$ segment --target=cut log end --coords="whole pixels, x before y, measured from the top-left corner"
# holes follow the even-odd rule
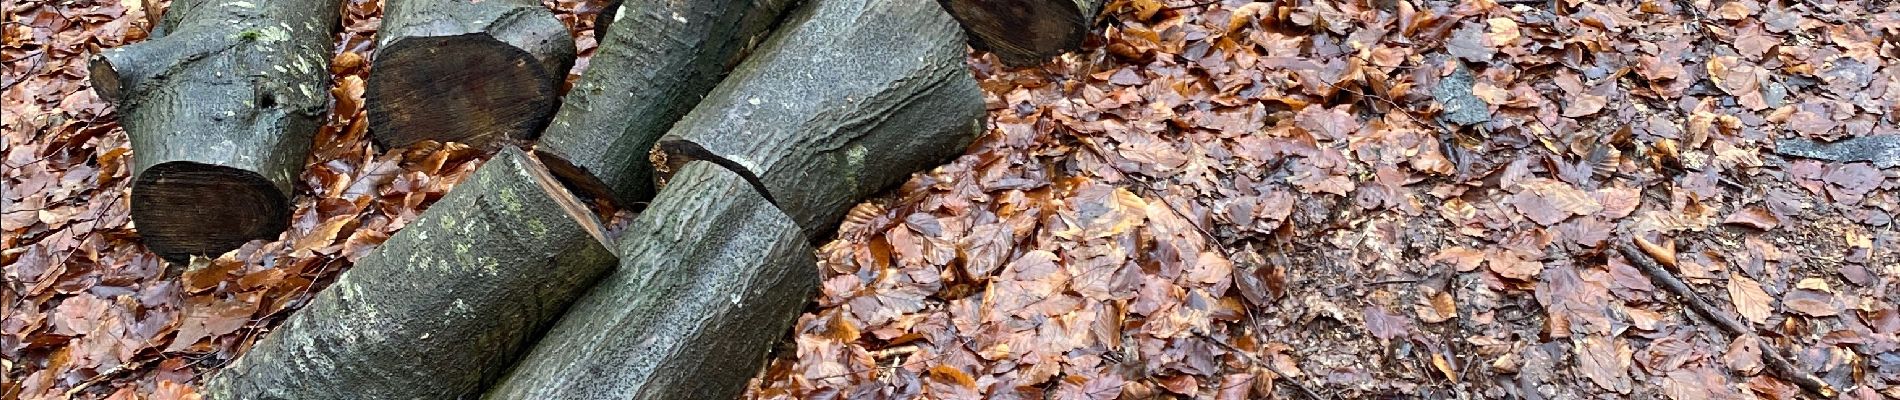
[[[140,235],[148,247],[163,258],[174,261],[187,261],[191,255],[216,256],[235,249],[252,240],[275,238],[287,228],[291,209],[287,196],[264,177],[253,172],[224,166],[187,162],[170,162],[153,166],[139,175],[133,184],[131,216],[137,222]]]
[[[1006,65],[1016,67],[1039,65],[1053,57],[1079,48],[1086,36],[1092,16],[1080,8],[1086,7],[1089,0],[1079,3],[1072,0],[938,0],[944,9],[960,23],[969,37],[971,47],[990,52]]]
[[[550,71],[530,53],[483,33],[472,33],[464,35],[402,38],[379,50],[371,69],[366,95],[371,133],[376,142],[387,147],[401,147],[425,140],[461,143],[491,151],[504,145],[529,140],[546,125],[554,112],[558,96],[557,77],[564,76],[566,71]]]
[[[92,88],[99,97],[112,104],[118,104],[122,91],[122,81],[110,58],[102,55],[93,57],[88,66],[88,70]]]

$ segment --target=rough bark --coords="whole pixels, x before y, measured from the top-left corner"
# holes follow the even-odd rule
[[[387,2],[378,47],[365,90],[371,137],[383,146],[400,147],[424,140],[462,143],[489,150],[529,140],[545,126],[559,102],[559,89],[577,53],[569,31],[537,0],[391,0]]]
[[[937,0],[960,23],[969,37],[970,45],[976,49],[990,52],[1007,66],[1020,67],[1040,64],[1055,56],[1080,48],[1104,2],[1103,0]]]
[[[627,2],[602,16],[601,45],[536,147],[557,175],[581,192],[625,204],[643,203],[653,196],[652,166],[646,162],[647,153],[666,130],[697,103],[774,25],[792,0],[658,0]]]
[[[792,220],[764,199],[742,177],[718,166],[701,162],[686,165],[621,238],[621,266],[583,297],[486,398],[495,399],[730,399],[741,395],[748,380],[756,374],[774,344],[789,332],[791,322],[818,284],[813,252]]]
[[[818,0],[797,12],[661,140],[653,157],[663,179],[671,168],[692,159],[719,163],[746,177],[815,239],[830,233],[853,204],[908,177],[914,171],[931,167],[957,154],[980,132],[985,105],[963,59],[965,49],[954,21],[928,0]]]
[[[130,137],[134,155],[131,215],[146,246],[167,259],[181,261],[192,255],[218,255],[252,240],[276,238],[288,224],[294,182],[307,156],[312,136],[327,103],[329,48],[339,12],[334,0],[233,1],[179,0],[171,6],[150,40],[104,51],[90,62],[90,77],[98,95],[116,104],[120,120]]]
[[[374,250],[249,351],[209,381],[204,392],[214,399],[450,399],[474,397],[526,349],[534,335],[557,319],[565,307],[617,261],[589,212],[526,154],[511,146],[486,164],[418,218]]]

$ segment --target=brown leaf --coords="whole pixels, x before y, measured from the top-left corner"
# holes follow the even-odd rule
[[[1362,311],[1366,327],[1374,336],[1384,340],[1391,340],[1408,334],[1411,330],[1411,324],[1409,320],[1401,316],[1387,312],[1384,308],[1374,305],[1367,305]]]
[[[1544,271],[1545,266],[1543,262],[1524,259],[1513,252],[1507,251],[1499,251],[1487,259],[1487,264],[1492,271],[1505,278],[1521,281],[1532,281]]]
[[[1762,355],[1759,340],[1753,337],[1741,336],[1732,340],[1722,358],[1723,362],[1732,370],[1739,372],[1744,375],[1755,375],[1763,370]]]
[[[1545,178],[1526,179],[1520,186],[1521,190],[1510,199],[1522,215],[1544,226],[1553,226],[1572,216],[1594,214],[1603,210],[1603,206],[1588,194],[1567,183]]]
[[[1804,289],[1798,289],[1786,293],[1782,299],[1784,305],[1790,310],[1813,317],[1824,317],[1838,315],[1841,311],[1833,296],[1819,291]]]
[[[1415,307],[1416,313],[1421,321],[1427,323],[1440,323],[1457,317],[1457,310],[1455,302],[1450,293],[1440,291],[1428,296],[1421,297],[1421,303]]]
[[[1485,260],[1485,253],[1480,250],[1463,247],[1452,247],[1443,249],[1428,259],[1429,262],[1444,262],[1453,266],[1459,272],[1469,272],[1477,269]]]
[[[1771,298],[1762,288],[1758,282],[1745,276],[1732,272],[1730,272],[1727,288],[1731,300],[1740,314],[1749,320],[1758,323],[1766,323],[1768,318],[1773,312]]]
[[[1771,230],[1778,226],[1780,222],[1777,217],[1766,209],[1761,207],[1745,207],[1729,215],[1724,221],[1725,224],[1730,224],[1746,226],[1762,230]]]
[[[1596,335],[1589,335],[1573,341],[1574,351],[1578,361],[1579,372],[1603,389],[1618,393],[1629,394],[1633,383],[1628,373],[1633,352],[1627,342]]]

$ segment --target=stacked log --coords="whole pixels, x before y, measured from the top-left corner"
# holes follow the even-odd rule
[[[497,378],[567,306],[617,261],[591,214],[525,153],[509,146],[416,219],[369,254],[231,365],[210,379],[204,392],[214,399],[358,399],[362,398],[445,399],[472,397]]]
[[[775,24],[792,0],[668,0],[660,1],[633,1],[611,8],[598,19],[601,45],[538,144],[536,149],[556,174],[580,193],[626,205],[642,204],[653,196],[652,168],[645,157],[656,141],[674,122],[689,111]]]
[[[708,163],[684,165],[672,182],[631,225],[620,244],[621,266],[580,300],[486,398],[493,399],[735,399],[764,362],[769,350],[786,332],[815,289],[818,280],[813,251],[791,219],[769,203],[736,173]]]
[[[390,0],[385,3],[377,50],[372,62],[365,93],[371,137],[384,147],[401,147],[425,140],[458,142],[489,150],[525,142],[544,128],[559,102],[559,90],[577,53],[568,29],[536,0]]]
[[[915,171],[938,164],[959,153],[980,133],[984,111],[982,96],[964,61],[964,45],[955,22],[929,0],[818,0],[798,12],[662,138],[653,155],[662,179],[687,161],[702,160],[725,166],[754,183],[765,197],[780,207],[814,240],[830,234],[851,206],[880,190],[901,182]]]
[[[303,165],[315,130],[327,104],[329,47],[338,16],[337,2],[328,0],[238,1],[210,0],[180,0],[173,3],[147,41],[108,50],[92,60],[89,67],[93,87],[101,97],[114,103],[134,151],[131,216],[145,245],[164,258],[180,262],[193,255],[219,255],[252,240],[276,238],[288,225],[295,180]]]

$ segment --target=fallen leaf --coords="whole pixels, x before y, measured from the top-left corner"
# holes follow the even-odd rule
[[[1759,324],[1766,323],[1770,315],[1774,312],[1771,303],[1771,299],[1758,282],[1745,276],[1732,272],[1731,271],[1727,285],[1727,290],[1732,302],[1741,315],[1748,320]]]

